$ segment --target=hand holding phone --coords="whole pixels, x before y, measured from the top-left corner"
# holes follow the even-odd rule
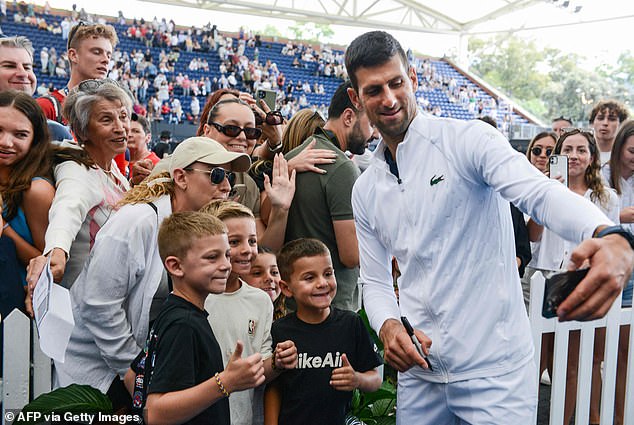
[[[570,294],[585,277],[590,268],[580,269],[581,270],[570,271],[554,274],[546,280],[542,312],[542,316],[546,318],[552,318],[557,316],[557,308]]]
[[[276,91],[272,90],[262,89],[258,89],[256,92],[256,99],[264,101],[271,111],[276,111],[276,101],[277,95]]]
[[[549,174],[550,178],[556,178],[560,177],[563,178],[563,184],[568,187],[568,155],[558,155],[552,154],[549,159]]]

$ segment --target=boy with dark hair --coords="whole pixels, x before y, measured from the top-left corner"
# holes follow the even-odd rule
[[[207,320],[207,314],[204,309],[204,302],[209,293],[223,293],[231,268],[229,258],[229,245],[225,225],[215,217],[199,212],[179,212],[167,217],[161,225],[158,236],[159,254],[173,282],[173,290],[151,328],[145,348],[134,361],[125,378],[127,388],[133,396],[133,407],[138,413],[143,412],[145,423],[150,424],[159,420],[164,423],[213,424],[230,424],[229,404],[227,399],[232,392],[255,387],[264,381],[264,371],[261,354],[257,353],[242,359],[243,342],[238,341],[233,354],[224,370],[221,351]]]
[[[369,392],[377,390],[381,384],[381,377],[376,369],[382,362],[372,341],[361,319],[356,313],[331,307],[337,288],[330,252],[323,243],[315,239],[299,239],[285,244],[278,256],[278,264],[282,279],[280,285],[284,294],[295,299],[297,306],[297,311],[274,322],[271,332],[274,346],[280,341],[293,340],[297,348],[299,362],[297,367],[282,374],[275,382],[275,387],[282,401],[280,406],[265,405],[265,416],[270,418],[270,409],[279,411],[278,424],[329,425],[344,423],[354,389]]]
[[[608,162],[610,158],[611,152],[620,124],[628,118],[629,114],[627,108],[623,104],[616,100],[600,100],[593,108],[590,114],[589,121],[590,126],[594,129],[594,134],[600,153],[602,165]]]

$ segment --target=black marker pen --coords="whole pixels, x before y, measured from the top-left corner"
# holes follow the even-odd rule
[[[425,354],[421,345],[414,333],[414,329],[413,328],[406,317],[402,315],[401,321],[417,350],[426,362],[430,371],[433,371],[432,365]]]

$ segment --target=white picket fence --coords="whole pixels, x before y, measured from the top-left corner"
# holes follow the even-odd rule
[[[634,313],[632,308],[620,308],[620,296],[603,319],[590,322],[558,322],[556,318],[546,319],[541,316],[544,291],[544,279],[541,273],[535,273],[531,282],[531,294],[529,314],[535,346],[535,362],[539,366],[541,349],[542,333],[555,332],[553,375],[551,379],[550,425],[561,425],[564,421],[564,406],[566,383],[566,373],[569,332],[573,330],[581,330],[575,418],[576,424],[589,424],[589,416],[594,337],[596,328],[606,327],[606,333],[600,413],[601,424],[609,425],[613,423],[619,332],[620,324],[634,324]],[[624,425],[634,425],[634,326],[630,326],[630,331]],[[534,378],[539,382],[540,376]]]
[[[28,317],[18,310],[14,310],[6,318],[2,318],[4,324],[3,353],[2,402],[2,425],[6,424],[7,412],[15,412],[20,410],[30,401],[41,394],[51,392],[52,372],[51,360],[40,349],[36,325]]]
[[[577,424],[589,424],[589,412],[594,334],[595,328],[606,327],[606,336],[601,403],[601,424],[612,424],[614,405],[618,341],[620,324],[634,324],[634,313],[632,308],[620,309],[620,302],[616,302],[604,319],[591,322],[574,322],[560,323],[555,319],[544,319],[541,315],[541,311],[544,289],[544,279],[540,273],[535,273],[531,283],[531,298],[529,314],[535,346],[535,361],[539,366],[542,334],[555,331],[554,361],[551,391],[550,416],[550,425],[563,425],[567,356],[568,338],[570,330],[581,330],[580,352],[576,410],[575,415]],[[19,410],[32,399],[51,390],[52,372],[50,359],[40,351],[36,327],[29,318],[18,310],[14,311],[4,319],[4,345],[2,395],[2,424],[5,425],[5,412]],[[634,326],[630,326],[630,349],[628,355],[628,365],[624,425],[634,425],[634,343]]]

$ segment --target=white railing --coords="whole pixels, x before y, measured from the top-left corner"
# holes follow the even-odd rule
[[[634,323],[634,313],[632,308],[620,309],[620,301],[616,302],[604,319],[588,322],[571,322],[561,323],[554,319],[544,319],[541,315],[541,311],[544,289],[544,279],[540,273],[535,273],[531,282],[531,298],[529,314],[535,348],[535,362],[539,366],[542,336],[545,333],[555,332],[555,341],[550,408],[550,425],[563,425],[568,342],[570,330],[581,330],[580,350],[576,408],[575,415],[577,424],[589,424],[589,413],[594,334],[595,328],[606,327],[606,335],[601,402],[601,424],[609,424],[613,423],[618,342],[620,325]],[[5,425],[6,411],[17,411],[34,398],[51,390],[52,372],[50,359],[41,352],[35,324],[19,310],[15,310],[4,319],[4,347],[2,393],[2,424]],[[634,332],[634,326],[630,326],[630,349],[628,353],[628,363],[624,425],[634,425]],[[539,382],[540,376],[534,376]]]
[[[595,329],[605,327],[606,331],[605,349],[603,365],[600,414],[601,424],[613,424],[619,331],[621,325],[634,323],[634,313],[632,308],[621,308],[619,296],[605,318],[590,322],[558,322],[557,318],[545,319],[541,315],[544,292],[544,279],[541,273],[535,273],[531,281],[531,289],[529,315],[535,347],[535,362],[539,367],[541,350],[542,334],[555,332],[554,354],[550,406],[550,425],[561,425],[564,421],[564,409],[569,331],[580,329],[579,360],[575,417],[576,424],[589,424],[589,418],[593,352]],[[630,326],[627,379],[625,399],[624,425],[634,425],[634,326]],[[539,382],[540,372],[534,377]]]
[[[3,351],[2,404],[2,424],[8,423],[6,412],[16,412],[20,410],[35,397],[51,391],[52,373],[51,360],[40,350],[39,341],[35,324],[28,317],[18,310],[14,310],[7,317],[2,319],[4,326]]]

